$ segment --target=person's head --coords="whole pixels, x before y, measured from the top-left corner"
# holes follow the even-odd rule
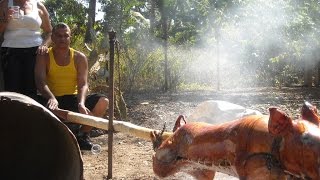
[[[53,41],[55,47],[68,47],[70,46],[71,38],[71,31],[69,27],[66,23],[59,23],[55,25],[52,30],[52,36],[51,34],[52,43]]]

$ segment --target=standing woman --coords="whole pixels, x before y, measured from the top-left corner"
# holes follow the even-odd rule
[[[37,0],[8,0],[8,9],[3,21],[0,21],[0,32],[4,34],[4,40],[1,46],[1,64],[3,69],[4,83],[4,90],[21,93],[33,98],[36,97],[37,91],[34,79],[34,70],[36,58],[36,55],[46,53],[51,42],[51,33],[52,27],[50,21],[48,12],[45,6]],[[18,12],[15,12],[10,6],[19,6]],[[13,13],[19,13],[18,17]]]

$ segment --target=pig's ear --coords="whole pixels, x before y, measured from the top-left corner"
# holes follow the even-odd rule
[[[313,105],[307,101],[306,100],[303,104],[302,108],[301,109],[301,115],[302,119],[306,120],[317,125],[319,125],[320,123],[320,119],[318,115],[318,111],[316,106],[314,105]]]
[[[181,122],[182,119],[185,125],[186,124],[185,117],[183,115],[179,115],[176,121],[174,126],[173,131],[174,132],[179,129],[179,128],[183,126],[183,124]]]
[[[292,120],[287,114],[280,110],[276,107],[270,107],[269,110],[270,115],[268,125],[269,134],[270,133],[277,136],[286,134],[289,130],[293,128],[293,125]]]

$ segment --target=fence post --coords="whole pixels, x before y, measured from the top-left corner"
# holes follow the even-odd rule
[[[108,80],[109,82],[109,95],[108,93],[109,101],[109,111],[108,138],[108,174],[107,179],[112,179],[112,158],[113,150],[112,152],[113,146],[113,128],[114,108],[114,47],[116,39],[116,32],[112,29],[110,30],[108,34],[109,34],[110,54],[110,63],[109,70],[110,74],[109,75],[109,79],[107,78],[106,80],[108,84]],[[108,63],[107,60],[106,63]]]

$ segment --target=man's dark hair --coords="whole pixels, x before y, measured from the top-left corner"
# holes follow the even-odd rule
[[[65,23],[61,22],[60,22],[55,25],[54,26],[52,30],[53,34],[57,29],[65,28],[68,28],[70,30],[69,26]]]

